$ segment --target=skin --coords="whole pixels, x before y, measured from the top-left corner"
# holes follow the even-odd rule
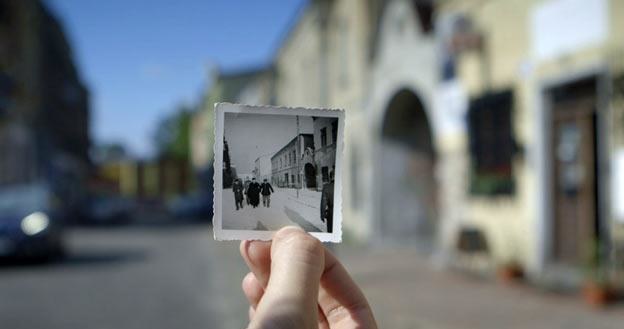
[[[242,241],[240,248],[241,254],[251,272],[246,275],[242,282],[242,288],[250,304],[249,313],[250,323],[248,328],[252,329],[261,328],[265,329],[290,328],[326,328],[337,329],[350,328],[377,328],[371,309],[363,294],[340,262],[316,239],[299,228],[288,227],[276,232],[272,242],[250,241]]]

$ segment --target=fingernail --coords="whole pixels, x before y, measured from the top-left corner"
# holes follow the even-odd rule
[[[244,243],[245,256],[248,262],[252,264],[252,265],[256,265],[255,264],[253,260],[253,256],[252,258],[250,252],[252,241],[248,240],[245,240]]]

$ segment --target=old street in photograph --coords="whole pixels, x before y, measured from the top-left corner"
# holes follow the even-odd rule
[[[336,155],[338,136],[338,118],[301,115],[247,113],[231,113],[226,112],[224,116],[222,220],[224,230],[257,230],[272,231],[288,225],[296,225],[309,232],[332,232],[333,204],[334,177],[336,168]]]

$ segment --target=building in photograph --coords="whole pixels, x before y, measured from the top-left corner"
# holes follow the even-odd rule
[[[0,6],[0,155],[0,185],[23,184],[43,181],[52,185],[71,208],[76,205],[86,194],[86,181],[91,169],[89,154],[90,141],[89,130],[89,94],[76,67],[72,51],[62,26],[41,1],[35,0],[19,1],[1,1]]]
[[[446,78],[461,87],[469,97],[463,127],[451,139],[438,143],[445,172],[453,175],[442,181],[453,197],[452,205],[458,211],[444,212],[441,219],[445,224],[442,240],[446,250],[453,250],[462,231],[478,231],[485,238],[492,261],[496,266],[517,262],[534,278],[548,277],[554,273],[576,273],[580,278],[581,268],[589,266],[591,250],[611,250],[599,257],[611,264],[623,264],[624,222],[617,209],[624,199],[621,186],[614,186],[614,179],[622,174],[623,121],[624,42],[621,31],[624,27],[624,2],[611,0],[582,1],[564,0],[538,1],[511,1],[495,0],[483,5],[470,5],[464,1],[445,1],[438,7],[439,17],[458,17],[463,29],[453,33],[454,48]],[[576,13],[562,18],[562,12]]]
[[[337,143],[338,120],[336,118],[314,117],[314,168],[305,163],[304,168],[305,177],[307,182],[312,170],[314,170],[314,175],[316,179],[315,187],[320,190],[323,185],[330,182],[330,173],[335,171],[335,166]],[[306,187],[311,188],[309,182]]]
[[[271,182],[272,173],[272,169],[271,156],[269,155],[264,155],[259,157],[255,160],[254,167],[253,177],[255,177],[257,181],[262,181],[266,179]]]
[[[300,174],[303,169],[303,164],[301,160],[301,156],[307,148],[313,148],[314,143],[312,134],[299,134],[277,152],[271,157],[271,169],[272,173],[271,180],[272,184],[279,187],[288,188],[296,188],[298,189],[302,187],[303,178],[301,174]]]

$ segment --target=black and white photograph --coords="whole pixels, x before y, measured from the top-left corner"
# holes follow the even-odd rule
[[[218,103],[215,107],[216,134],[215,153],[215,211],[214,224],[215,238],[219,240],[246,239],[269,240],[274,232],[285,226],[298,226],[323,241],[337,242],[341,241],[341,200],[340,171],[343,142],[344,112],[340,110],[289,108]]]

